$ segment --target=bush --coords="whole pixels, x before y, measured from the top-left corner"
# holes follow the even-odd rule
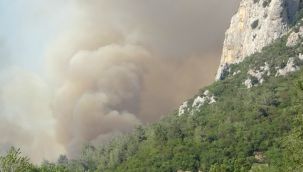
[[[17,149],[13,147],[11,147],[5,156],[1,156],[0,159],[0,171],[7,172],[31,172],[36,171],[35,167],[30,162],[28,157],[21,156],[21,152],[20,149]]]

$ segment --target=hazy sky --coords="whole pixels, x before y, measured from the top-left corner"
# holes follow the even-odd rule
[[[19,147],[36,162],[44,158],[53,159],[60,153],[66,153],[72,157],[77,156],[82,143],[91,142],[101,145],[103,140],[116,133],[130,131],[135,125],[153,122],[175,109],[187,98],[191,97],[200,88],[212,82],[219,62],[224,37],[224,33],[227,28],[231,17],[238,5],[238,0],[122,0],[0,0],[0,138],[0,153],[12,145]],[[3,128],[8,128],[6,133]]]
[[[10,64],[19,66],[38,73],[43,72],[44,62],[44,54],[51,41],[60,30],[63,29],[65,21],[68,17],[66,3],[58,3],[58,0],[52,0],[48,1],[44,0],[0,0],[0,19],[1,23],[0,32],[0,44],[1,56],[0,63],[6,63],[10,62]]]

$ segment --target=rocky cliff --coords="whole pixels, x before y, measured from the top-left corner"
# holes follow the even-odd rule
[[[230,27],[226,32],[221,61],[217,74],[216,79],[217,80],[223,79],[225,74],[224,73],[229,71],[229,64],[237,63],[242,61],[246,57],[252,54],[261,50],[262,48],[271,43],[276,39],[281,37],[285,33],[287,32],[297,13],[302,7],[302,0],[242,0],[238,11],[232,18],[231,22]]]

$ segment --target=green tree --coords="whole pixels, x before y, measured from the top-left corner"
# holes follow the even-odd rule
[[[32,163],[30,163],[30,161],[28,157],[25,157],[21,155],[21,153],[20,149],[17,149],[13,147],[11,147],[5,156],[1,156],[0,159],[0,171],[3,172],[30,172],[37,171]]]
[[[298,116],[295,121],[296,127],[294,128],[289,136],[287,136],[283,142],[285,149],[286,147],[286,152],[284,156],[284,166],[287,167],[287,170],[292,171],[302,171],[303,169],[303,115]]]

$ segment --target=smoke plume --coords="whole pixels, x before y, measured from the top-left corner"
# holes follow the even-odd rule
[[[70,150],[77,149],[86,141],[91,141],[96,139],[102,135],[117,131],[129,131],[134,125],[138,125],[141,121],[134,115],[138,113],[140,98],[140,91],[142,83],[143,71],[141,61],[149,57],[145,51],[138,47],[127,45],[109,45],[100,48],[94,51],[81,51],[76,53],[69,61],[66,79],[57,93],[54,108],[54,113],[58,122],[58,135],[61,142],[68,146]]]
[[[54,130],[54,119],[49,106],[51,102],[51,98],[50,91],[46,83],[33,74],[16,67],[12,67],[3,72],[0,77],[0,137],[1,135],[0,144],[0,153],[3,153],[8,150],[10,146],[15,146],[20,147],[25,155],[30,156],[34,162],[38,162],[44,159],[54,160],[58,157],[58,152],[64,152],[64,148],[57,142]]]
[[[25,145],[30,145],[33,140],[41,141],[42,137],[51,140],[47,143],[54,145],[62,145],[70,157],[76,157],[84,143],[91,142],[97,144],[112,134],[128,132],[136,125],[153,122],[177,108],[180,103],[192,95],[200,88],[212,82],[218,65],[224,36],[224,31],[227,27],[232,13],[237,5],[238,0],[227,1],[217,0],[189,0],[185,1],[181,0],[121,0],[71,0],[64,3],[68,3],[68,17],[63,27],[45,53],[47,66],[49,92],[40,94],[48,97],[44,100],[39,99],[34,102],[26,95],[13,95],[17,99],[28,99],[32,101],[20,102],[19,106],[26,105],[40,107],[38,111],[29,111],[30,115],[17,117],[25,118],[25,124],[15,125],[9,115],[14,109],[1,113],[6,121],[1,121],[0,126],[13,126],[11,137],[0,131],[0,136],[5,136],[5,142],[0,142],[8,145],[15,142]],[[38,132],[28,126],[29,120],[34,120],[42,129],[31,138],[25,138],[18,128],[25,128],[24,132],[29,133]],[[54,122],[45,128],[39,114],[46,114],[42,119]],[[37,83],[28,82],[27,87],[32,88],[31,91],[37,91]],[[34,147],[41,150],[44,145],[38,143]],[[1,95],[4,102],[11,95]],[[10,102],[11,104],[3,106],[14,107],[16,102]],[[1,88],[2,93],[9,93],[9,91]],[[56,149],[62,151],[58,146],[52,146]],[[44,101],[43,105],[34,105]],[[21,75],[16,78],[26,79]],[[16,90],[23,90],[17,86]]]
[[[65,146],[71,156],[78,154],[79,148],[86,142],[92,142],[105,135],[119,131],[124,132],[131,130],[134,126],[141,123],[152,122],[158,119],[163,115],[171,111],[186,98],[213,80],[218,59],[224,30],[228,23],[228,19],[236,3],[217,1],[197,1],[193,0],[187,1],[143,1],[139,0],[129,1],[86,1],[78,0],[73,3],[75,10],[76,19],[69,25],[68,34],[64,33],[55,43],[55,47],[48,53],[52,71],[59,87],[56,96],[53,108],[57,124],[57,132],[59,141]],[[212,13],[208,8],[213,8],[216,13]]]

